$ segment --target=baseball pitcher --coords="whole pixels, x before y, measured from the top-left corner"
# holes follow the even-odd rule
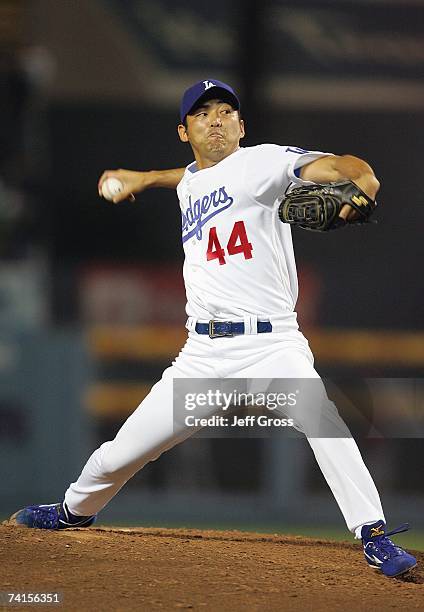
[[[356,157],[270,144],[247,147],[239,146],[246,132],[240,112],[240,102],[232,87],[213,78],[194,83],[183,95],[178,132],[181,141],[190,145],[195,159],[186,168],[147,172],[112,170],[104,172],[99,181],[99,195],[108,178],[121,180],[122,188],[113,198],[116,203],[152,187],[176,188],[182,215],[182,240],[185,257],[183,272],[187,297],[187,341],[174,361],[123,425],[113,440],[105,442],[91,455],[77,480],[69,485],[60,503],[28,506],[13,515],[12,522],[32,528],[59,529],[90,526],[99,512],[137,471],[197,430],[189,427],[173,427],[173,378],[314,379],[320,381],[307,340],[298,329],[295,308],[298,292],[298,285],[291,233],[291,224],[315,231],[338,230],[348,224],[367,223],[374,209],[379,184],[370,165]],[[406,525],[388,533],[379,495],[355,442],[331,402],[319,413],[321,422],[335,428],[341,434],[331,437],[308,435],[308,413],[293,414],[297,429],[305,433],[320,468],[340,508],[349,530],[362,541],[365,558],[369,566],[392,578],[416,566],[416,559],[406,551],[394,545],[388,536],[406,530]]]

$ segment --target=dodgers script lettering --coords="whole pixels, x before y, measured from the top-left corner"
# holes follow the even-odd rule
[[[198,240],[201,240],[203,235],[202,228],[211,218],[229,208],[234,203],[234,198],[227,194],[226,187],[222,186],[217,190],[212,191],[209,195],[205,195],[198,199],[193,204],[191,196],[189,198],[189,203],[185,211],[182,212],[182,242],[184,243],[190,238],[195,235]]]

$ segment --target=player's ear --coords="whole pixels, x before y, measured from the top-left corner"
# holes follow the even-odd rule
[[[241,133],[240,138],[243,138],[245,135],[245,127],[244,122],[241,118],[239,122],[240,124],[240,131]]]
[[[244,138],[246,134],[246,132],[244,128],[244,123],[243,119],[240,119],[240,138]]]
[[[186,128],[183,124],[179,124],[177,130],[178,128],[178,133],[179,137],[182,142],[188,142],[188,137]]]

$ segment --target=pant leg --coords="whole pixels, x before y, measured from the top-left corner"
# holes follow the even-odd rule
[[[149,462],[158,458],[162,453],[194,434],[200,428],[175,426],[173,415],[173,377],[211,377],[216,376],[207,358],[204,346],[192,347],[189,340],[174,364],[165,370],[160,381],[153,386],[150,392],[119,430],[114,440],[105,442],[91,455],[76,482],[71,483],[65,494],[65,500],[72,514],[87,516],[96,514],[109,502],[132,476]]]
[[[261,351],[256,347],[254,354],[255,362],[236,374],[247,378],[265,378],[269,380],[273,378],[308,379],[317,381],[316,396],[317,406],[307,406],[311,411],[315,410],[315,415],[294,409],[284,410],[286,416],[293,417],[297,428],[305,433],[320,468],[340,508],[349,530],[353,532],[360,525],[385,519],[379,495],[370,473],[365,465],[359,450],[347,427],[341,418],[335,406],[327,397],[319,376],[313,366],[313,357],[301,336],[298,345],[294,342],[274,342],[265,348],[265,357],[261,358]],[[316,436],[308,436],[308,431],[330,431],[332,437]]]
[[[358,449],[356,442],[353,438],[307,438],[318,464],[327,482],[330,487],[344,517],[349,530],[354,534],[357,527],[367,523],[371,523],[385,519],[378,491]]]

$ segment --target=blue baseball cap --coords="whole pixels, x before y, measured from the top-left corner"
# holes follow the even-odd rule
[[[196,83],[186,90],[181,101],[180,112],[181,123],[183,123],[187,115],[201,99],[222,98],[229,101],[233,107],[237,110],[240,108],[240,102],[232,87],[225,83],[215,79],[207,79]]]

